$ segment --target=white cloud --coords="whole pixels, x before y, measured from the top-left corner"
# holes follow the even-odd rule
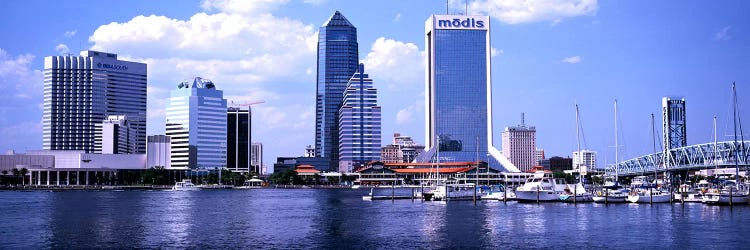
[[[78,30],[71,30],[73,31],[68,31],[64,32],[64,34],[63,35],[68,38],[70,38],[76,35],[77,31]]]
[[[69,49],[67,45],[63,44],[58,44],[55,48],[58,54],[63,55],[67,54],[69,53]]]
[[[365,65],[365,69],[381,82],[392,83],[396,82],[401,84],[416,85],[422,86],[424,75],[424,51],[422,51],[413,43],[407,43],[400,41],[379,37],[372,45],[371,50],[362,61]]]
[[[424,103],[422,99],[421,99],[414,102],[414,103],[404,108],[399,110],[396,114],[396,124],[402,125],[415,122],[419,119],[415,117],[415,113],[423,114],[424,110]]]
[[[11,149],[38,149],[41,145],[41,126],[39,123],[42,116],[42,96],[43,76],[40,70],[31,69],[35,56],[28,54],[13,56],[0,48],[0,86],[3,86],[3,90],[0,94],[0,100],[3,100],[3,105],[0,106],[0,150],[4,151]]]
[[[401,17],[401,13],[397,13],[393,20],[395,22],[399,22]]]
[[[523,1],[513,0],[478,0],[470,2],[469,10],[471,14],[487,14],[498,19],[503,23],[514,24],[550,21],[554,24],[561,22],[562,19],[585,15],[595,15],[598,8],[597,0],[527,0]],[[465,7],[465,1],[461,0],[450,0],[451,6],[456,10],[464,11]]]
[[[565,63],[576,64],[581,62],[582,60],[583,59],[579,56],[570,56],[572,57],[567,57],[561,60],[561,61]]]
[[[731,28],[731,26],[728,26],[723,28],[714,35],[715,40],[722,41],[728,40],[732,37],[729,35],[729,31]]]
[[[284,4],[288,2],[288,0],[204,0],[201,5],[202,8],[206,10],[212,11],[214,10],[226,13],[241,13],[246,14],[261,13],[265,13],[274,9],[279,6]]]
[[[327,0],[304,0],[303,2],[307,4],[314,5],[320,5],[327,2]]]
[[[19,55],[15,57],[9,56],[6,51],[0,49],[0,86],[4,86],[4,91],[0,92],[0,98],[9,105],[13,105],[15,102],[11,101],[10,97],[25,99],[37,99],[41,101],[43,80],[43,76],[41,71],[31,69],[31,64],[35,57],[29,54]]]
[[[502,55],[504,52],[505,51],[501,49],[499,50],[493,47],[491,47],[491,57],[494,57],[498,55]]]

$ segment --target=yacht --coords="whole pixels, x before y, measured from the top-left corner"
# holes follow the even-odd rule
[[[175,184],[172,189],[172,190],[179,191],[194,191],[199,190],[199,187],[195,186],[190,179],[184,179],[183,181],[177,182]]]
[[[432,193],[431,200],[435,201],[452,200],[471,200],[475,198],[477,199],[481,199],[481,193],[477,192],[474,184],[465,184],[447,183],[445,184],[440,184],[436,186]]]
[[[668,192],[663,191],[655,186],[645,183],[644,184],[632,189],[628,195],[627,200],[632,203],[663,203],[670,202],[672,198]]]
[[[483,200],[499,200],[499,201],[515,199],[515,194],[507,189],[502,185],[494,185],[487,187],[488,186],[483,186],[482,191],[482,196],[481,196]]]
[[[686,184],[683,184],[678,187],[678,189],[676,193],[674,193],[674,198],[672,198],[676,201],[685,202],[702,202],[704,193],[697,190],[691,186]]]
[[[585,189],[581,183],[566,185],[565,190],[564,188],[564,193],[559,196],[559,199],[564,202],[589,202],[593,201],[593,195]]]
[[[614,181],[612,177],[606,177],[601,191],[597,192],[592,198],[594,202],[599,203],[625,203],[627,199],[628,194],[627,189],[621,188],[618,182]]]
[[[712,189],[705,193],[702,198],[702,203],[707,204],[725,205],[736,204],[748,204],[748,192],[745,190],[741,190],[737,189],[736,185],[732,185],[730,184],[721,189]]]
[[[517,188],[516,192],[516,199],[520,202],[550,201],[560,201],[560,196],[564,194],[565,192],[566,185],[563,180],[554,179],[551,172],[543,171],[538,171],[530,178],[529,178],[525,184]]]

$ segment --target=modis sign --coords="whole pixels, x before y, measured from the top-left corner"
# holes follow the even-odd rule
[[[435,15],[433,24],[435,29],[470,29],[487,30],[489,26],[489,16],[473,16],[451,15]]]

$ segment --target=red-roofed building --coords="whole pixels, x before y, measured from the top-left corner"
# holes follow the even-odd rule
[[[391,163],[373,162],[369,163],[364,167],[354,171],[360,174],[359,183],[363,185],[390,185],[395,182],[397,185],[404,184],[428,184],[438,179],[453,179],[461,183],[498,184],[503,182],[504,177],[508,183],[521,183],[525,182],[525,176],[515,175],[509,176],[494,169],[488,168],[486,162],[456,162],[434,163]]]

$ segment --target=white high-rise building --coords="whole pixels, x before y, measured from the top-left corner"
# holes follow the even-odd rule
[[[171,140],[170,136],[160,135],[147,136],[147,168],[158,167],[163,167],[169,169],[171,168]]]
[[[147,64],[118,60],[116,54],[88,50],[81,52],[79,56],[48,56],[44,60],[43,150],[82,150],[88,153],[96,152],[96,126],[110,115],[126,115],[135,135],[135,153],[146,153],[146,114],[147,92]]]
[[[136,142],[135,132],[126,116],[122,115],[110,115],[100,124],[96,124],[95,152],[103,154],[131,154],[135,152]]]
[[[589,150],[582,150],[578,151],[573,151],[573,170],[580,173],[584,175],[589,171],[595,170],[596,166],[596,152]]]
[[[223,92],[216,89],[214,83],[209,80],[197,77],[189,81],[181,82],[176,90],[172,91],[166,111],[166,135],[171,137],[171,167],[181,169],[192,169],[199,168],[206,169],[225,168],[227,163],[227,101],[223,97]]]
[[[264,174],[262,173],[261,173],[263,165],[263,144],[258,142],[254,142],[252,143],[251,144],[251,165],[255,172],[259,174]]]
[[[528,171],[537,165],[538,159],[536,145],[536,130],[534,126],[526,126],[524,119],[522,114],[522,120],[520,126],[506,127],[502,135],[502,150],[504,155],[517,167],[522,171]]]

